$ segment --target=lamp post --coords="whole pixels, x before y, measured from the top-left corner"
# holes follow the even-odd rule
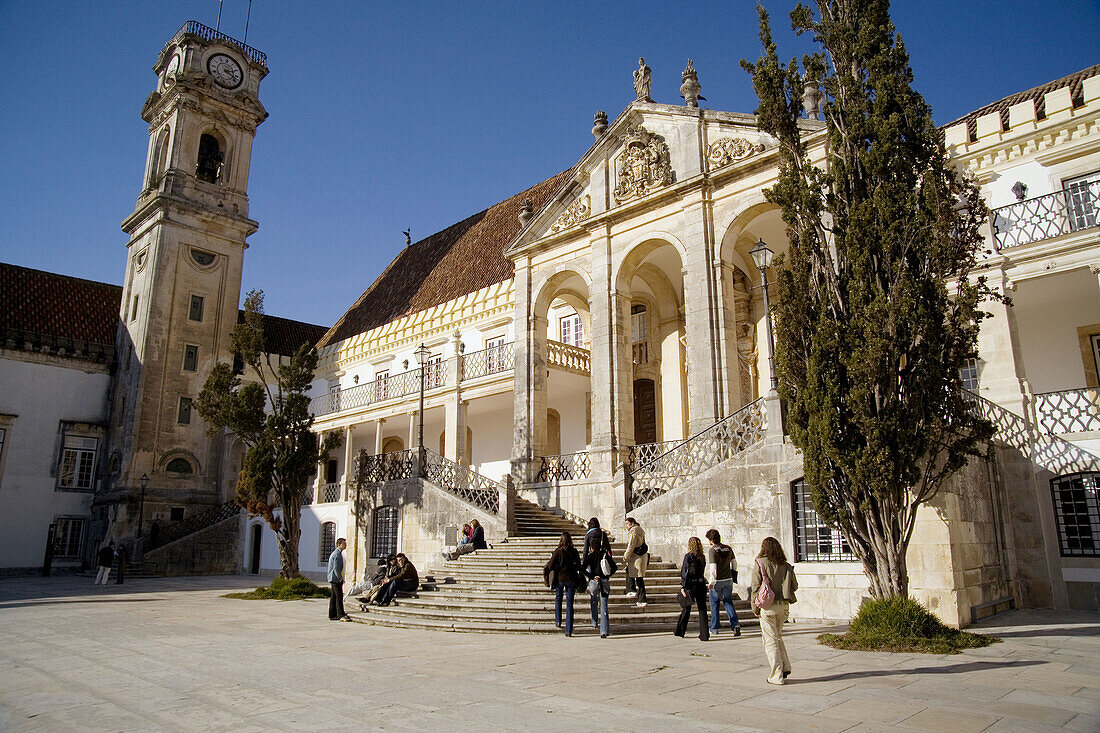
[[[774,354],[775,348],[770,308],[768,273],[774,254],[759,237],[756,245],[750,250],[750,254],[755,264],[761,273],[766,315],[766,327],[769,350],[769,367],[772,392],[777,389],[778,383],[775,368]]]
[[[138,536],[141,537],[143,526],[144,503],[146,495],[146,491],[149,480],[148,474],[143,473],[139,480],[141,491],[140,500],[139,519]]]
[[[430,355],[430,350],[422,342],[414,352],[420,369],[420,382],[418,414],[419,418],[418,423],[418,456],[422,459],[424,444],[423,436],[424,426],[424,405],[425,377],[427,365],[427,359]]]

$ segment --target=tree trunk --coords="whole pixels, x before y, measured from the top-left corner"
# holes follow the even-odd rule
[[[873,563],[864,562],[864,571],[870,581],[870,592],[874,598],[908,597],[908,577],[906,559],[907,542],[892,542],[888,540],[885,548],[878,542],[872,543]]]
[[[277,533],[281,567],[281,576],[291,578],[300,574],[299,563],[299,548],[301,532],[301,526],[300,521],[301,517],[300,508],[295,511],[284,505],[281,531]]]

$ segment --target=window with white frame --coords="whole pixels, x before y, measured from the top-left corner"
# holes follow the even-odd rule
[[[582,320],[579,314],[575,313],[559,319],[559,331],[561,343],[583,348],[584,344],[584,332]]]
[[[54,558],[59,559],[81,559],[87,519],[83,518],[67,517],[59,517],[55,520],[54,551]]]
[[[505,340],[505,336],[501,335],[485,339],[486,367],[487,374],[493,374],[507,369],[504,356]]]
[[[336,524],[333,522],[326,522],[321,525],[320,538],[319,564],[326,564],[330,556],[336,547]]]
[[[972,391],[977,390],[979,385],[978,380],[978,359],[973,357],[965,360],[960,370],[960,376],[963,388]]]
[[[91,490],[93,486],[98,445],[98,438],[78,435],[66,435],[63,444],[58,475],[58,488],[66,490]]]
[[[428,356],[426,360],[425,383],[425,388],[428,389],[444,385],[445,379],[442,354],[433,354]]]
[[[389,399],[389,370],[381,370],[375,372],[375,400],[378,401]]]
[[[1094,172],[1086,175],[1064,180],[1063,187],[1066,194],[1066,204],[1072,232],[1100,225],[1100,172]]]

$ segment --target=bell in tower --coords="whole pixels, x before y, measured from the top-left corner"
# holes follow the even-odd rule
[[[154,520],[164,525],[214,509],[232,497],[233,485],[225,478],[234,453],[226,438],[210,438],[193,404],[215,362],[232,361],[229,336],[238,319],[243,253],[258,224],[248,217],[247,183],[253,137],[268,114],[259,100],[259,85],[268,72],[263,53],[195,21],[188,22],[166,43],[153,67],[157,80],[140,113],[150,132],[144,184],[134,210],[121,225],[129,236],[119,328],[116,340],[118,359],[111,406],[109,478],[96,494],[95,506],[110,538],[142,545],[137,536],[147,535]]]

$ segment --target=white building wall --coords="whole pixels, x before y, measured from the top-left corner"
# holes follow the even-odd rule
[[[0,415],[14,416],[5,436],[0,491],[6,509],[0,513],[0,569],[40,567],[43,560],[49,524],[59,517],[85,517],[83,547],[87,553],[91,532],[90,511],[92,491],[57,491],[57,469],[61,448],[61,421],[106,424],[109,378],[104,367],[76,361],[5,352],[0,360]],[[104,435],[100,435],[97,456],[97,476],[106,456]],[[79,561],[56,561],[54,566],[79,565]]]

